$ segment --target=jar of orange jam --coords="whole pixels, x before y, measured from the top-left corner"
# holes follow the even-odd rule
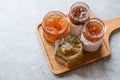
[[[100,48],[101,44],[101,40],[105,33],[106,29],[105,25],[104,25],[103,21],[97,18],[92,18],[86,22],[83,29],[81,37],[82,43],[83,41],[83,49],[88,52],[92,52],[98,50]]]
[[[69,17],[70,29],[70,33],[75,34],[73,35],[79,36],[82,30],[84,24],[90,17],[90,10],[89,6],[85,3],[81,2],[78,2],[74,3],[71,7],[71,8],[69,12]]]
[[[42,23],[43,31],[44,36],[47,41],[53,44],[55,43],[55,41],[64,35],[68,33],[68,22],[66,16],[62,13],[58,11],[53,11],[51,12],[50,12],[47,14],[45,16]]]

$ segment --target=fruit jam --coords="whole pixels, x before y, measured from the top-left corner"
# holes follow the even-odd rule
[[[83,31],[84,38],[89,41],[91,42],[95,42],[100,40],[103,36],[104,35],[104,31],[105,27],[104,29],[104,24],[101,24],[100,25],[100,21],[101,21],[101,23],[103,22],[101,20],[97,19],[98,18],[94,18],[90,20],[92,21],[89,21],[85,24]],[[91,20],[97,20],[95,21],[94,21]],[[97,22],[98,20],[99,20],[99,22]]]
[[[90,17],[90,13],[89,15],[90,10],[87,4],[80,2],[76,2],[78,3],[73,4],[70,10],[69,14],[69,18],[72,23],[76,25],[84,24],[86,20],[88,20]]]
[[[63,13],[56,11],[52,11],[54,12],[49,12],[44,18],[43,23],[42,27],[43,25],[44,36],[47,40],[48,41],[52,43],[53,43],[59,38],[64,35],[68,33],[68,22],[66,17]]]

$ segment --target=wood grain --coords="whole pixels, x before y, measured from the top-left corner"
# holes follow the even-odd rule
[[[82,62],[83,63],[76,63],[76,65],[72,68],[70,69],[65,67],[61,65],[55,61],[55,51],[54,46],[50,45],[49,44],[44,38],[43,34],[43,30],[42,29],[41,24],[38,25],[36,30],[38,34],[43,50],[46,57],[51,70],[54,74],[60,74],[71,70],[78,67],[88,64],[97,60],[101,59],[110,55],[110,50],[109,41],[109,37],[112,31],[114,31],[116,29],[120,28],[120,18],[116,18],[118,19],[108,20],[103,20],[107,28],[106,34],[104,36],[102,40],[102,45],[100,49],[98,51],[90,53],[85,52],[83,53],[84,55]],[[97,17],[92,13],[91,13],[91,17]]]

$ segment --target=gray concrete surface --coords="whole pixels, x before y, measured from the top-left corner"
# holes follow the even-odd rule
[[[113,32],[110,38],[111,56],[106,58],[90,64],[72,71],[58,76],[51,73],[45,57],[37,35],[35,31],[36,27],[36,25],[40,23],[45,14],[49,12],[49,11],[56,10],[62,11],[64,13],[68,13],[69,10],[71,5],[75,2],[80,1],[78,0],[28,0],[0,0],[0,80],[120,80],[120,29],[117,30]],[[93,12],[100,18],[103,19],[112,19],[118,17],[120,17],[120,0],[81,0],[88,4]]]

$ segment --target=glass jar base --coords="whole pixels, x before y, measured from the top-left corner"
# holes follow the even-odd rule
[[[87,40],[83,37],[83,33],[81,36],[81,40],[83,43],[83,50],[87,52],[92,52],[97,51],[100,47],[102,43],[102,41],[100,40],[96,42],[93,43]]]

